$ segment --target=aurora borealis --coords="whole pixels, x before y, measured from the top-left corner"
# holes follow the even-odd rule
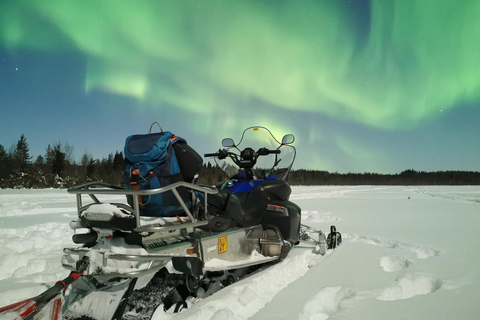
[[[158,121],[165,128],[183,136],[201,153],[215,150],[224,136],[236,138],[244,127],[263,124],[279,134],[294,133],[297,137],[298,158],[296,167],[343,172],[398,172],[410,168],[421,170],[479,170],[480,154],[477,141],[480,135],[480,1],[357,1],[353,0],[271,1],[64,1],[3,1],[0,6],[0,93],[2,116],[0,122],[0,143],[8,148],[24,133],[34,155],[43,153],[47,144],[67,140],[75,147],[76,158],[86,149],[98,158],[122,148],[127,135],[146,131],[151,121]]]

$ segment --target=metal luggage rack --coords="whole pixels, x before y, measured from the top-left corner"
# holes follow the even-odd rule
[[[178,224],[165,226],[141,225],[141,218],[139,200],[138,196],[164,193],[168,191],[172,191],[185,213],[192,221],[182,224],[182,228],[193,228],[209,224],[207,220],[199,221],[192,213],[181,197],[177,189],[183,187],[195,191],[203,193],[204,197],[204,216],[208,218],[207,203],[207,194],[217,194],[218,190],[185,182],[177,182],[165,187],[147,190],[130,190],[117,186],[101,182],[91,182],[70,188],[67,191],[72,194],[76,194],[77,208],[78,217],[84,209],[91,204],[84,206],[82,204],[82,195],[88,195],[97,204],[103,203],[94,194],[111,195],[132,195],[133,199],[133,208],[125,204],[120,204],[121,208],[129,211],[135,216],[136,222],[136,227],[133,231],[140,232],[147,232],[168,231],[180,228]],[[195,200],[196,197],[194,192],[192,192],[192,200]]]

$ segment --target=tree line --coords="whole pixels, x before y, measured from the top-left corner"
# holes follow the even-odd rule
[[[0,144],[0,188],[66,188],[91,181],[101,181],[117,185],[123,185],[123,177],[122,173],[124,157],[122,152],[110,153],[107,157],[100,159],[95,159],[85,151],[79,164],[72,160],[73,147],[66,143],[58,142],[52,145],[48,144],[44,155],[39,155],[33,162],[29,152],[29,148],[26,137],[22,134],[16,145],[12,146],[8,152]],[[480,172],[464,171],[448,171],[426,172],[409,169],[397,174],[359,173],[332,173],[325,171],[300,169],[291,171],[288,180],[291,185],[480,185]],[[200,173],[198,183],[209,185],[213,185],[226,179],[221,169],[208,163],[203,166]]]
[[[300,170],[293,170],[289,173],[288,182],[291,185],[301,185],[305,186],[322,185],[425,185],[480,185],[480,172],[466,171],[446,171],[428,172],[409,169],[397,174],[359,173],[333,173],[326,171],[298,169]],[[200,175],[199,183],[213,185],[226,179],[225,173],[218,167],[213,167],[208,163],[203,169]]]
[[[22,134],[16,145],[12,146],[9,152],[0,144],[0,188],[66,188],[91,181],[103,181],[117,185],[121,184],[123,180],[122,173],[122,166],[124,157],[122,152],[111,153],[106,157],[102,159],[95,159],[86,152],[82,157],[80,163],[76,163],[72,158],[73,154],[73,147],[66,143],[58,142],[52,145],[48,144],[44,155],[39,155],[33,162],[29,152],[29,147],[25,136]]]
[[[410,169],[404,171],[398,174],[359,173],[331,173],[326,171],[306,170],[295,170],[290,173],[289,179],[289,183],[293,185],[480,185],[480,172],[464,171],[441,171],[433,172],[417,171]]]

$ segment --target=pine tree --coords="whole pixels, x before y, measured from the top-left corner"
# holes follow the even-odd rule
[[[11,163],[9,154],[8,154],[3,146],[4,145],[0,145],[0,180],[8,177],[10,173],[10,165]],[[5,186],[1,183],[0,182],[0,187],[4,187]]]
[[[44,159],[42,155],[38,155],[38,156],[35,161],[35,165],[40,168],[45,164],[45,163]]]
[[[25,134],[22,134],[19,141],[17,143],[16,148],[14,154],[14,158],[17,165],[21,170],[24,170],[29,162],[30,162],[31,158],[29,155],[29,151],[28,144],[24,135]]]
[[[116,152],[113,159],[113,168],[115,172],[121,172],[123,167],[123,162],[124,160],[123,153],[121,152],[116,151]]]
[[[49,144],[46,150],[45,159],[45,161],[48,167],[51,167],[53,163],[55,157],[53,148],[52,148],[50,144]]]
[[[81,165],[84,169],[85,176],[87,176],[87,167],[89,163],[90,158],[88,154],[87,155],[87,151],[85,151],[85,152],[81,159]]]
[[[74,147],[69,144],[68,141],[63,145],[63,150],[65,154],[65,160],[69,162],[69,164],[72,164],[74,162],[73,159]]]
[[[62,151],[60,142],[59,142],[54,146],[53,151],[53,152],[52,173],[57,175],[61,177],[63,175],[66,163],[65,158],[66,160],[66,154]]]
[[[0,145],[0,166],[4,167],[2,166],[7,162],[8,158],[8,154],[3,146],[4,145]]]
[[[88,178],[92,178],[92,177],[95,172],[95,162],[91,156],[86,167],[86,175]]]

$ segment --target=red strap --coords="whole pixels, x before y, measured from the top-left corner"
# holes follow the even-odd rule
[[[176,217],[182,224],[185,223],[179,216],[176,216]]]
[[[62,320],[60,319],[61,315],[62,303],[61,299],[57,299],[54,301],[52,315],[51,319],[54,320]]]
[[[73,273],[69,276],[73,278],[74,278],[75,281],[78,280],[79,277],[83,275],[83,271],[82,273]]]
[[[68,276],[74,279],[74,281],[78,280],[79,277],[83,275],[83,271],[82,273],[73,273]],[[56,282],[62,284],[64,288],[63,293],[63,295],[65,295],[67,287],[66,283],[62,280],[60,280]]]
[[[37,305],[36,303],[32,301],[32,303],[26,310],[26,311],[20,314],[21,318],[24,319],[34,311],[36,310]]]
[[[63,293],[63,295],[65,295],[67,287],[66,286],[65,282],[61,280],[59,281],[57,281],[57,283],[61,283],[62,284],[64,288]]]
[[[28,307],[25,312],[24,311],[21,315],[22,318],[26,318],[25,317],[36,309],[36,303],[32,300],[35,298],[32,298],[12,304],[5,307],[0,308],[0,314],[7,311],[8,312],[16,312],[20,313],[26,307]]]

